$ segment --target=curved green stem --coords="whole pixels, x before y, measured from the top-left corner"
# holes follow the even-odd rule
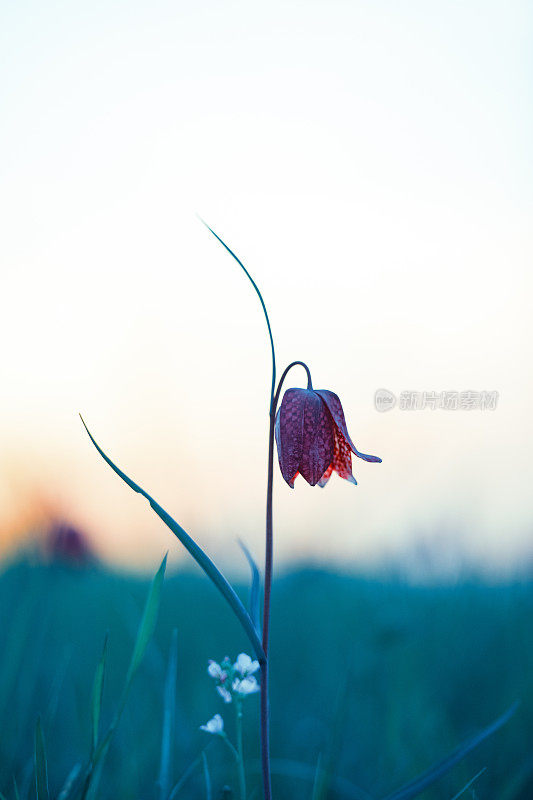
[[[239,754],[237,749],[232,743],[224,732],[218,735],[220,735],[220,736],[226,744],[232,753],[232,754],[235,759],[236,763],[238,763],[239,758]]]
[[[259,298],[265,317],[271,346],[272,364],[272,371],[271,394],[270,393],[271,404],[273,400],[276,378],[276,366],[274,342],[270,323],[265,303],[258,287],[254,280],[242,262],[236,255],[212,228],[200,217],[198,218],[212,234],[224,247],[240,266],[248,278],[255,290]]]
[[[273,477],[274,455],[275,423],[277,407],[283,384],[286,377],[291,368],[298,365],[303,366],[307,373],[308,389],[312,389],[311,371],[303,361],[294,361],[284,370],[271,403],[269,431],[268,456],[267,496],[266,509],[266,543],[263,614],[263,628],[262,645],[266,658],[265,662],[261,668],[261,723],[262,763],[265,800],[270,800],[271,794],[270,771],[269,719],[268,662],[271,593],[273,566]]]
[[[263,613],[262,650],[266,658],[261,663],[261,754],[263,781],[264,800],[271,800],[270,750],[269,739],[269,718],[268,655],[270,612],[270,604],[273,564],[273,478],[275,423],[276,410],[285,377],[293,366],[300,365],[307,371],[308,389],[312,390],[312,383],[309,369],[303,361],[294,361],[284,370],[276,391],[276,367],[274,343],[269,318],[263,298],[257,285],[244,265],[236,255],[205,221],[200,218],[203,224],[231,255],[240,266],[252,284],[260,300],[266,320],[272,353],[272,379],[270,396],[269,419],[268,467],[267,476],[266,529],[264,594]]]
[[[267,310],[259,288],[242,262],[228,246],[200,216],[200,220],[211,233],[237,262],[249,279],[259,298],[265,317],[270,341],[272,360],[272,375],[269,410],[270,420],[268,473],[267,488],[267,509],[266,513],[267,521],[265,565],[265,589],[264,596],[263,617],[266,622],[266,630],[263,626],[263,643],[268,641],[268,626],[270,614],[270,589],[272,574],[272,488],[274,425],[272,413],[275,403],[276,366],[274,342]],[[261,665],[261,753],[264,800],[271,800],[271,786],[269,744],[269,709],[268,686],[268,668],[266,652],[262,647],[265,658]]]

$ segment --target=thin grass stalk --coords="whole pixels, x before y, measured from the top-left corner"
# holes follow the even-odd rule
[[[181,777],[171,790],[168,800],[174,800],[194,771],[200,764],[203,764],[203,757],[210,747],[212,743],[210,742],[201,752],[199,756],[196,757],[187,768]]]
[[[236,711],[236,725],[237,747],[237,753],[238,755],[237,762],[240,796],[241,800],[246,800],[246,783],[244,766],[243,743],[243,729],[242,720],[243,716],[242,707],[242,701],[238,700],[235,705]]]
[[[212,785],[211,778],[208,765],[207,758],[204,751],[202,751],[202,757],[204,776],[205,785],[206,791],[206,800],[212,800]]]
[[[175,728],[176,702],[177,658],[177,629],[173,628],[165,684],[161,751],[159,777],[159,800],[167,800],[171,788],[172,750]]]

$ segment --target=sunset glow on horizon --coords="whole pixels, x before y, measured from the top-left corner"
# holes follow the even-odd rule
[[[528,77],[527,4],[469,3],[434,7],[418,2],[403,4],[401,18],[388,3],[284,4],[200,8],[161,1],[150,7],[103,4],[26,3],[3,11],[2,45],[7,65],[2,86],[2,257],[0,401],[0,553],[11,553],[28,535],[62,519],[81,527],[105,562],[150,570],[167,548],[175,561],[186,556],[143,499],[126,488],[97,455],[78,418],[79,411],[102,448],[225,565],[245,567],[236,541],[239,536],[262,559],[271,364],[267,331],[258,298],[237,265],[195,217],[199,213],[242,259],[261,289],[271,318],[279,371],[296,358],[310,364],[314,387],[336,391],[343,403],[348,429],[358,449],[382,456],[383,464],[353,463],[357,488],[333,476],[326,489],[310,488],[299,478],[292,492],[275,472],[276,557],[281,564],[308,559],[355,569],[381,564],[420,547],[498,572],[532,562],[531,450],[532,244],[531,86]],[[498,392],[493,409],[375,409],[374,393],[381,388],[393,393]],[[285,386],[306,386],[304,372],[294,369]]]

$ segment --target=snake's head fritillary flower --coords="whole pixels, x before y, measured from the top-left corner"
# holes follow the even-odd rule
[[[200,726],[200,729],[208,733],[215,735],[223,735],[224,731],[224,723],[223,719],[220,714],[217,714],[205,724]]]
[[[352,474],[351,453],[366,461],[377,463],[382,462],[379,457],[365,454],[357,450],[348,433],[341,402],[337,395],[328,390],[320,390],[292,388],[286,391],[276,417],[275,431],[280,467],[284,479],[293,489],[295,479],[299,473],[311,485],[325,486],[333,471],[353,484],[357,483]]]

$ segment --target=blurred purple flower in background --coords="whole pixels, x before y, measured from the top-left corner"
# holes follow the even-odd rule
[[[52,524],[48,532],[46,543],[46,548],[48,553],[54,561],[63,563],[72,566],[84,566],[95,563],[96,559],[91,547],[86,536],[82,531],[71,524],[59,521]]]

